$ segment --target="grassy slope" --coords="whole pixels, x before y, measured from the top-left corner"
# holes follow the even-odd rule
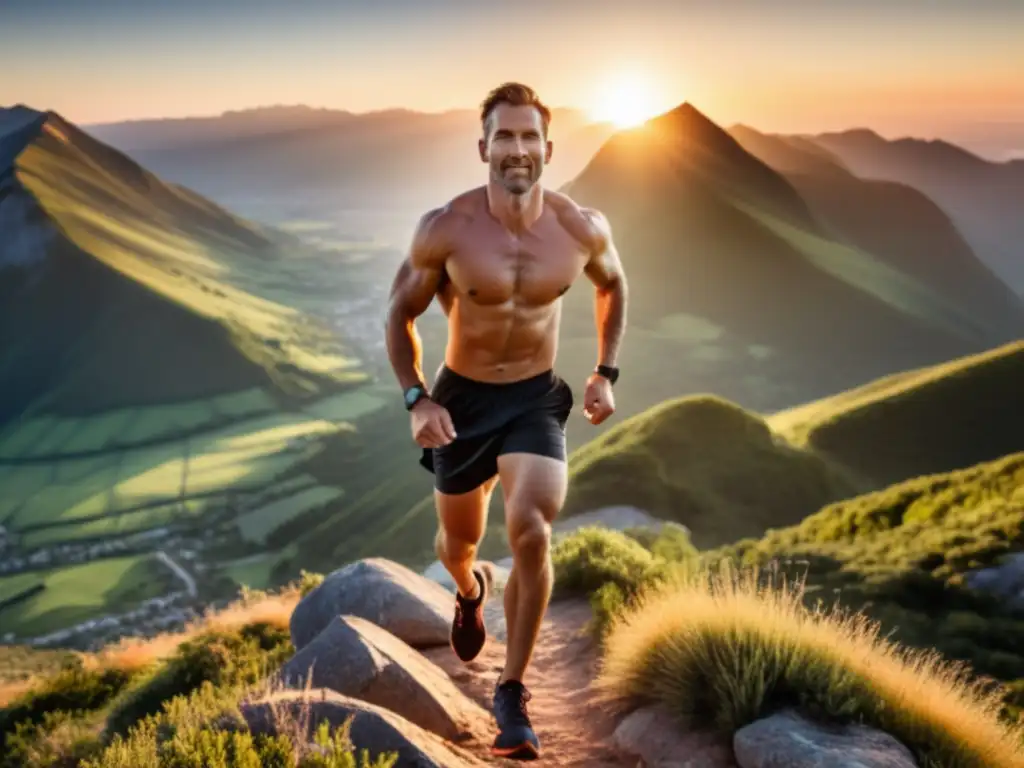
[[[901,372],[818,401],[770,415],[767,421],[771,428],[802,448],[813,449],[881,485],[921,474],[954,469],[1023,449],[1024,413],[1016,404],[1024,377],[1024,342],[1018,342],[935,366]]]
[[[1024,449],[1019,409],[1013,407],[1024,371],[1024,345],[1018,343],[925,369],[905,371],[800,407],[761,417],[720,398],[707,396],[670,399],[643,413],[620,422],[570,455],[571,481],[564,514],[571,515],[605,505],[628,504],[688,525],[699,546],[713,546],[796,522],[827,503],[923,474],[950,470]]]
[[[706,396],[674,399],[622,422],[597,439],[577,450],[570,458],[570,486],[564,514],[569,516],[602,506],[624,504],[643,508],[659,518],[677,520],[690,528],[697,546],[712,546],[759,533],[770,527],[794,523],[829,502],[855,494],[857,486],[829,463],[812,453],[778,441],[761,418],[721,399]]]

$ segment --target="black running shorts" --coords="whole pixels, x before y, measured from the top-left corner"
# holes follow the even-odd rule
[[[487,383],[465,377],[442,365],[432,387],[431,398],[450,412],[457,438],[449,444],[435,449],[423,448],[420,464],[435,474],[435,488],[446,494],[458,494],[471,491],[497,474],[497,457],[505,453],[522,452],[566,460],[565,426],[574,403],[571,387],[552,370],[512,383]]]

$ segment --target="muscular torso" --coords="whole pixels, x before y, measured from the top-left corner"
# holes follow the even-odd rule
[[[503,382],[519,380],[553,368],[556,355],[562,296],[582,273],[590,257],[587,223],[567,199],[547,192],[543,214],[524,234],[513,234],[489,212],[483,189],[465,194],[451,203],[454,225],[446,227],[449,242],[444,279],[436,295],[448,317],[449,338],[444,361],[454,371],[482,381]]]

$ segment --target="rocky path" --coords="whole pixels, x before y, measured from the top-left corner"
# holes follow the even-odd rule
[[[589,606],[584,601],[557,601],[550,605],[525,682],[532,694],[529,710],[542,747],[541,758],[531,764],[541,766],[587,766],[591,768],[635,768],[637,760],[618,755],[611,746],[611,735],[615,725],[610,715],[593,705],[589,686],[597,671],[598,655],[593,643],[584,633],[586,623],[591,615]],[[493,688],[502,668],[505,655],[504,634],[501,619],[501,594],[493,596],[488,612],[488,626],[493,635],[481,655],[469,665],[463,664],[447,646],[424,651],[425,656],[446,671],[460,690],[490,712]],[[488,750],[493,731],[485,742],[461,745],[490,764],[513,766],[521,763],[491,758]]]

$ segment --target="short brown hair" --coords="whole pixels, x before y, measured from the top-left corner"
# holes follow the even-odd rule
[[[491,90],[482,103],[480,117],[482,125],[486,128],[488,118],[498,104],[505,103],[515,106],[533,106],[538,110],[541,116],[545,136],[547,135],[551,117],[550,109],[542,103],[535,91],[527,85],[516,82],[506,82]]]

